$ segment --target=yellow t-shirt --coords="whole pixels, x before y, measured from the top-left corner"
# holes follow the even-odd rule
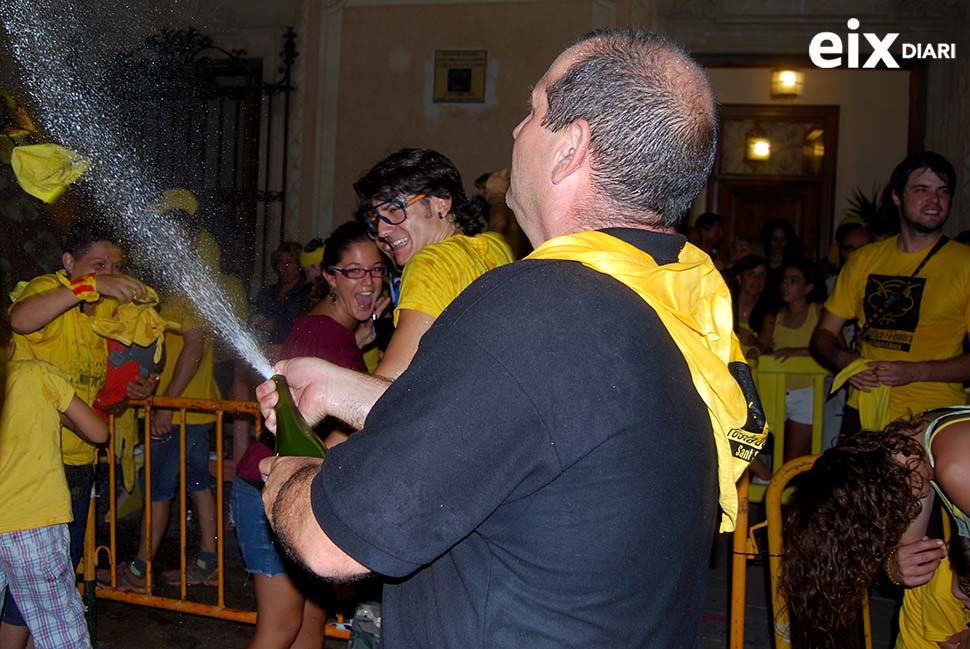
[[[927,255],[929,249],[907,254],[897,249],[898,236],[865,246],[852,254],[839,276],[833,293],[825,304],[827,310],[844,319],[858,318],[860,330],[870,318],[877,314],[889,294],[897,293],[902,297],[869,328],[861,349],[862,356],[870,360],[919,361],[949,359],[963,354],[963,339],[970,328],[970,247],[950,240],[924,266],[917,277],[909,277]],[[967,402],[962,383],[920,382],[891,388],[890,420],[907,414]],[[857,394],[851,389],[849,404],[857,408]]]
[[[118,302],[112,298],[105,297],[96,305],[94,316],[82,314],[80,306],[73,307],[51,321],[38,331],[23,335],[13,334],[16,347],[13,360],[25,360],[34,359],[46,361],[66,373],[78,397],[90,406],[104,384],[107,370],[107,348],[105,339],[93,332],[92,324],[95,318],[110,318],[118,306]],[[96,450],[94,446],[81,439],[67,428],[62,428],[62,440],[61,447],[64,464],[73,465],[91,464],[94,460]],[[14,305],[32,296],[64,287],[54,273],[37,277],[11,294]]]
[[[49,363],[35,360],[9,361],[6,368],[6,380],[0,424],[0,492],[8,495],[0,512],[0,533],[43,527],[72,521],[71,498],[62,463],[59,413],[67,409],[76,392],[67,375]]]
[[[900,631],[895,645],[896,649],[939,649],[939,643],[958,631],[964,630],[970,622],[970,613],[951,592],[952,574],[948,560],[944,558],[931,579],[927,584],[906,590],[899,618]]]
[[[400,299],[394,313],[394,323],[396,327],[401,309],[411,309],[437,318],[452,301],[468,286],[487,271],[513,261],[512,254],[508,245],[500,234],[490,232],[474,236],[454,235],[439,243],[426,246],[416,253],[407,263],[402,274]]]
[[[181,331],[187,331],[194,328],[202,329],[205,333],[203,354],[197,370],[180,397],[213,400],[221,399],[221,395],[213,374],[214,356],[212,336],[208,326],[191,301],[184,296],[178,295],[165,299],[161,306],[160,313],[163,319],[178,322],[181,326]],[[169,331],[165,336],[166,359],[156,395],[163,395],[171,381],[176,363],[184,345],[183,334]],[[186,417],[186,424],[199,424],[215,422],[215,415],[189,411]],[[173,418],[173,424],[180,423],[180,413],[176,412]]]

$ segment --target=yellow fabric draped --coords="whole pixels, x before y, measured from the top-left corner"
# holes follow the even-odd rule
[[[592,231],[553,238],[541,245],[526,259],[556,259],[576,261],[594,270],[612,277],[634,291],[655,311],[677,345],[689,367],[695,389],[707,406],[712,425],[718,461],[719,502],[724,513],[719,531],[726,532],[734,529],[738,508],[736,481],[763,446],[768,432],[762,408],[738,341],[732,330],[733,318],[729,290],[707,254],[689,243],[681,250],[677,262],[659,266],[650,255],[606,233]]]
[[[870,388],[869,392],[857,391],[860,422],[863,429],[880,431],[891,421],[890,412],[891,386],[881,384],[875,388]],[[848,379],[859,373],[870,369],[869,364],[872,359],[858,358],[841,370],[835,377],[831,389],[832,394],[838,390]]]
[[[103,337],[116,340],[127,346],[134,344],[145,347],[158,343],[155,347],[154,361],[157,365],[162,358],[164,337],[166,330],[178,331],[180,327],[178,323],[163,319],[156,310],[159,300],[157,293],[151,287],[146,287],[148,292],[146,297],[136,302],[119,304],[111,318],[95,318],[91,326],[95,332]]]
[[[110,318],[95,318],[92,323],[92,330],[103,337],[113,339],[127,346],[134,344],[143,347],[155,346],[154,361],[157,366],[162,357],[166,330],[179,330],[179,324],[162,318],[156,309],[159,303],[159,298],[155,290],[150,287],[146,287],[148,294],[137,302],[119,304]],[[140,441],[134,408],[128,408],[123,412],[115,417],[115,456],[121,463],[125,487],[130,493],[134,486],[135,473],[134,450]]]
[[[11,163],[16,179],[24,191],[46,203],[53,202],[75,181],[87,170],[90,161],[82,156],[56,144],[45,143],[17,146],[11,151]]]

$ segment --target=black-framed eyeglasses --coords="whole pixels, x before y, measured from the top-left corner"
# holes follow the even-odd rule
[[[425,198],[426,194],[418,194],[411,199],[393,198],[379,204],[366,211],[364,214],[365,221],[372,232],[377,232],[379,221],[383,221],[389,225],[398,225],[404,222],[407,217],[407,208]]]
[[[388,272],[388,268],[381,263],[370,268],[341,268],[334,266],[328,266],[328,269],[335,272],[338,272],[348,279],[358,280],[363,278],[368,274],[374,277],[382,278],[387,276]]]

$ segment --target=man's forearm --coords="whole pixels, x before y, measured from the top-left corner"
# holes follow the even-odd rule
[[[391,383],[388,379],[342,368],[335,367],[336,374],[331,384],[327,407],[327,413],[343,421],[355,429],[359,430],[363,428],[365,420],[374,404],[384,393]]]
[[[193,335],[185,338],[183,347],[174,367],[172,377],[165,391],[165,396],[180,397],[199,369],[204,353],[204,337]]]
[[[32,296],[14,305],[10,312],[10,325],[13,331],[20,334],[28,334],[42,329],[50,322],[80,302],[79,298],[67,287],[59,287],[59,288]]]
[[[319,576],[334,580],[352,580],[370,572],[367,568],[349,556],[333,543],[319,525],[313,513],[311,498],[311,483],[323,466],[317,464],[309,464],[300,468],[289,477],[280,489],[271,509],[270,522],[287,554],[294,560]]]
[[[811,337],[810,348],[813,356],[823,365],[836,372],[840,371],[859,356],[844,349],[839,343],[838,338],[834,333],[825,329],[816,329]]]
[[[919,381],[936,382],[946,382],[950,383],[970,381],[970,354],[964,354],[950,359],[917,362]]]

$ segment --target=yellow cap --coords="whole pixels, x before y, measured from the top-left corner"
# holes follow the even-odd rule
[[[321,246],[310,252],[305,251],[300,253],[300,263],[301,267],[305,267],[313,265],[318,265],[322,263],[324,248],[325,247]]]
[[[162,197],[154,206],[159,213],[177,209],[193,215],[197,213],[199,206],[199,200],[193,192],[183,188],[173,188],[163,192]]]
[[[46,203],[51,203],[63,193],[67,187],[79,178],[88,168],[90,161],[82,156],[58,145],[49,143],[19,146],[14,148],[11,154],[11,164],[18,182],[24,191]]]

